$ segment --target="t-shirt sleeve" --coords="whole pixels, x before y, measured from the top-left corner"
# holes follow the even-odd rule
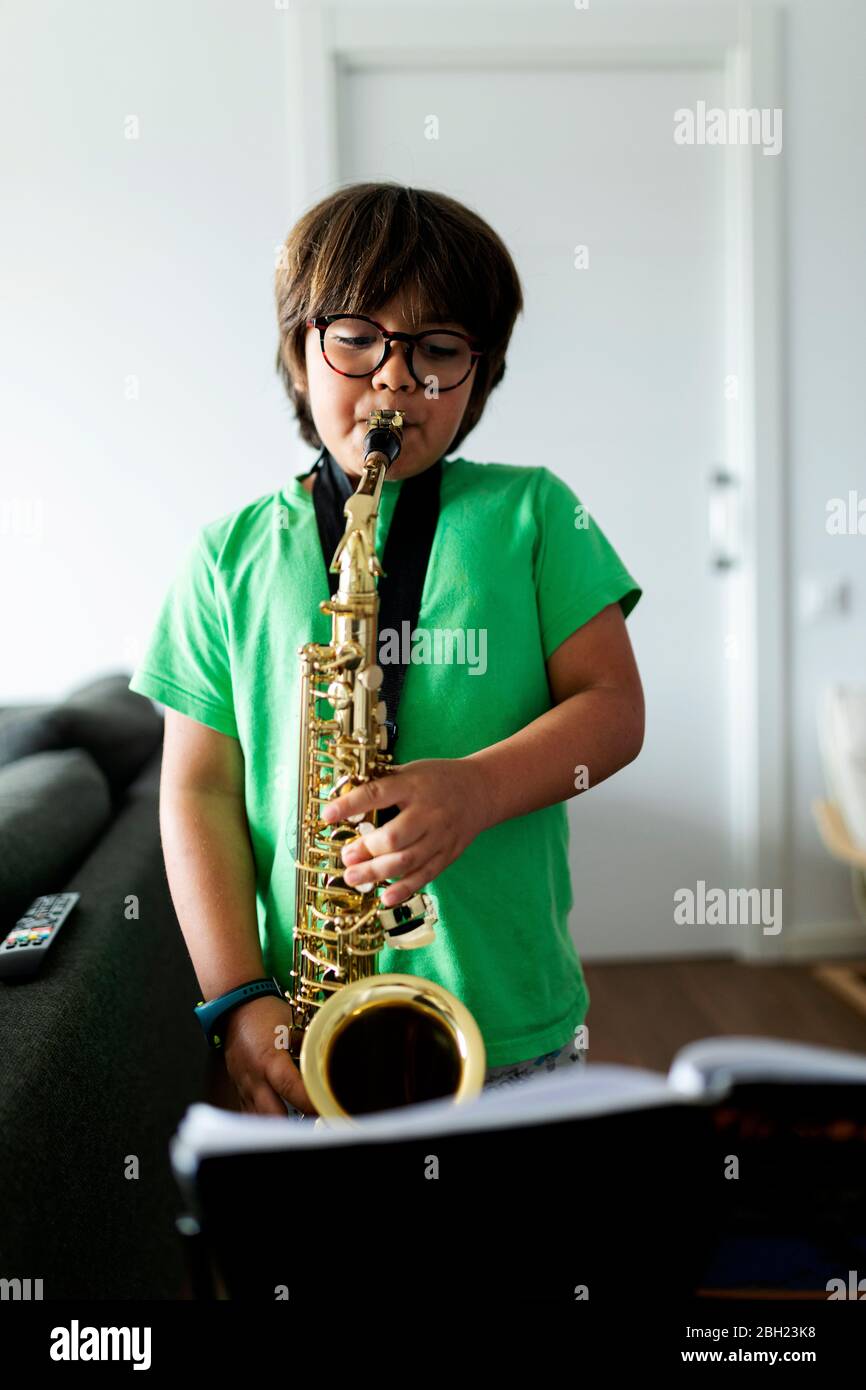
[[[535,551],[535,579],[540,628],[545,662],[563,641],[608,605],[618,601],[625,618],[633,610],[642,592],[602,530],[569,485],[543,466],[537,470],[540,476],[537,497],[538,534]]]
[[[238,737],[232,690],[230,657],[223,608],[223,590],[206,540],[201,531],[187,552],[165,598],[144,655],[129,683],[129,688],[225,734]]]

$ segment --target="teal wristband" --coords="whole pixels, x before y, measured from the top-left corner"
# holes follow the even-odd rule
[[[251,981],[228,992],[208,1002],[200,1001],[194,1010],[210,1046],[217,1049],[223,1046],[223,1040],[217,1028],[223,1018],[236,1007],[254,998],[273,994],[284,1001],[286,997],[274,978]]]

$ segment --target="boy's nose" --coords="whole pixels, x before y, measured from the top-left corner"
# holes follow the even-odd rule
[[[384,363],[373,376],[373,384],[380,383],[386,385],[393,391],[405,388],[414,388],[415,384],[408,367],[407,355],[410,345],[405,343],[398,342],[389,344],[390,350]]]

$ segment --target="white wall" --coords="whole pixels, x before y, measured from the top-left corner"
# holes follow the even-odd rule
[[[0,577],[6,605],[0,702],[53,696],[97,672],[133,666],[180,555],[200,524],[280,485],[293,441],[286,399],[272,366],[277,342],[272,286],[275,249],[289,226],[281,11],[227,0],[162,0],[144,5],[115,0],[32,4],[6,0],[2,11],[3,290],[2,377],[10,399],[3,404],[3,498],[16,525],[4,535]],[[30,499],[41,510],[41,538],[21,526],[31,515],[8,504],[8,499]],[[129,115],[140,121],[140,139],[124,138]],[[139,399],[127,399],[128,378],[136,379]]]
[[[826,502],[855,488],[866,499],[866,372],[866,119],[863,112],[863,63],[866,56],[866,7],[861,0],[800,0],[791,5],[786,70],[786,136],[789,282],[788,443],[789,447],[791,606],[786,618],[790,622],[792,677],[792,794],[789,892],[793,898],[790,920],[815,925],[854,917],[846,869],[830,860],[817,837],[809,805],[824,789],[816,738],[816,705],[822,684],[829,679],[866,685],[866,536],[829,536],[826,530]],[[801,576],[824,578],[838,575],[851,581],[851,606],[848,612],[811,624],[800,617],[798,595]]]
[[[273,368],[276,339],[272,286],[275,247],[287,233],[291,206],[283,9],[241,0],[84,0],[78,4],[5,0],[0,15],[0,120],[2,124],[2,261],[0,564],[3,622],[0,703],[51,698],[92,675],[134,665],[181,553],[201,523],[272,489],[313,455],[298,439]],[[866,305],[866,220],[861,67],[866,48],[866,7],[861,0],[789,0],[786,10],[784,153],[788,202],[788,441],[790,484],[790,605],[787,613],[793,677],[791,896],[785,922],[833,922],[852,917],[846,873],[828,861],[815,835],[808,803],[821,786],[813,713],[820,684],[829,677],[866,683],[866,537],[830,537],[825,530],[826,499],[866,486],[863,316]],[[853,596],[850,612],[807,625],[800,619],[796,586],[800,575],[848,578]],[[141,121],[138,140],[124,138],[129,116]],[[127,399],[133,378],[139,399]]]

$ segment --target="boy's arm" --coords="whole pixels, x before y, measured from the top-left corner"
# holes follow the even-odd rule
[[[207,727],[172,709],[166,709],[160,792],[160,825],[165,865],[174,906],[204,998],[210,1000],[239,985],[265,975],[257,927],[255,869],[244,800],[244,759],[238,740]]]
[[[643,743],[645,714],[642,685],[619,603],[610,604],[575,632],[553,652],[546,666],[554,707],[515,734],[464,759],[482,772],[488,800],[487,822],[489,826],[557,803],[601,782],[637,757]]]

